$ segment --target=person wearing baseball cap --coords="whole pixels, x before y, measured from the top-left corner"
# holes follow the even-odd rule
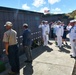
[[[25,23],[24,22],[23,27],[28,27],[28,25],[29,24]]]
[[[28,27],[28,25],[29,24],[25,23],[23,25],[24,30],[22,35],[23,39],[22,42],[24,51],[25,51],[26,56],[27,60],[24,61],[27,63],[32,63],[32,58],[31,45],[32,42],[31,37],[31,31]]]
[[[4,26],[13,26],[12,22],[8,21],[7,21]]]
[[[7,21],[4,26],[5,26],[7,30],[4,34],[3,39],[3,43],[4,41],[6,54],[8,56],[9,62],[11,66],[11,71],[8,73],[11,75],[19,74],[19,60],[18,51],[18,47],[17,43],[18,45],[17,38],[17,32],[14,30],[12,28],[13,24],[11,23],[13,22]]]

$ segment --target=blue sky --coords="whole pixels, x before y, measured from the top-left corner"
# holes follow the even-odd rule
[[[40,12],[44,12],[44,10],[50,10],[51,13],[58,14],[71,12],[75,10],[76,10],[76,0],[1,0],[0,2],[0,6],[7,7],[20,9],[33,11]]]

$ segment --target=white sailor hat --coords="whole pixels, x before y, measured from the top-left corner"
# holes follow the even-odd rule
[[[70,23],[76,22],[76,19],[72,20],[71,19]]]
[[[45,23],[48,23],[48,21],[45,21]]]
[[[60,19],[58,22],[57,20],[57,23],[61,23]]]

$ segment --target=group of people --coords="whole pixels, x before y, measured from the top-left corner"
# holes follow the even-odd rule
[[[7,74],[11,75],[14,75],[19,74],[20,65],[19,62],[19,50],[17,38],[17,32],[13,29],[12,28],[13,25],[12,22],[9,21],[8,20],[4,26],[6,27],[7,31],[4,33],[3,40],[5,46],[5,50],[7,57],[8,55],[9,62],[11,66],[11,71]],[[31,32],[29,28],[28,29],[28,24],[24,23],[23,26],[24,30],[22,34],[23,40],[22,42],[24,51],[25,51],[27,59],[25,62],[30,63],[32,63],[32,59],[31,46]]]
[[[71,53],[71,57],[76,58],[76,20],[74,19],[75,20],[71,20],[69,24],[67,25],[64,24],[64,22],[58,21],[51,24],[51,28],[53,28],[53,32],[55,40],[56,45],[59,47],[60,50],[63,44],[64,46],[66,44],[67,45],[68,45],[66,40],[67,36],[66,38],[67,34],[69,34],[69,37],[71,45],[71,50],[72,48]],[[49,38],[49,34],[50,30],[48,21],[42,21],[40,25],[39,24],[39,28],[42,28],[42,35],[44,43],[43,46],[47,46]],[[64,40],[65,42],[65,43],[64,45]]]
[[[13,29],[12,28],[13,24],[11,23],[13,22],[7,21],[4,26],[6,27],[7,31],[4,33],[3,40],[5,46],[5,50],[7,57],[8,55],[9,62],[11,66],[11,72],[10,70],[9,75],[14,75],[19,73],[20,66],[19,61],[19,56],[18,52],[19,50],[17,38],[17,32]],[[76,56],[76,20],[71,20],[68,26],[63,23],[64,22],[58,21],[56,22],[51,25],[52,29],[53,28],[54,37],[55,37],[56,44],[60,49],[62,46],[64,40],[67,45],[66,39],[67,31],[68,31],[69,36],[71,45],[72,53],[71,51],[71,56],[75,58]],[[24,30],[22,34],[23,41],[22,39],[23,48],[26,54],[27,60],[24,62],[31,63],[32,63],[32,57],[31,46],[32,42],[31,37],[31,31],[28,27],[28,24],[24,23],[23,26]],[[48,44],[50,31],[50,27],[48,21],[42,21],[40,25],[39,26],[40,29],[41,27],[42,31],[43,45],[43,46],[47,46]]]
[[[55,39],[56,43],[56,45],[57,43],[60,48],[62,44],[62,38],[64,31],[63,27],[61,23],[61,21],[57,21],[57,24],[56,22],[51,25],[51,27],[53,28],[53,32]],[[43,46],[47,46],[49,38],[50,27],[48,21],[42,21],[40,25],[39,24],[39,28],[43,29],[42,30],[42,37],[44,42]]]

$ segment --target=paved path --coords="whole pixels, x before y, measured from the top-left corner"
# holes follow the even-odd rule
[[[62,48],[61,50],[55,45],[53,40],[51,41],[49,41],[49,43],[47,47],[45,47],[41,46],[32,50],[33,54],[33,63],[32,64],[28,64],[24,63],[25,59],[26,59],[25,56],[26,55],[22,55],[20,58],[21,69],[20,70],[20,75],[72,75],[73,70],[75,62],[75,59],[71,58],[70,55],[70,49],[71,51],[70,46],[68,46],[68,45]],[[9,69],[8,70],[1,74],[0,75],[8,75],[6,74]],[[69,44],[69,42],[67,43]],[[54,44],[51,44],[52,43]]]

